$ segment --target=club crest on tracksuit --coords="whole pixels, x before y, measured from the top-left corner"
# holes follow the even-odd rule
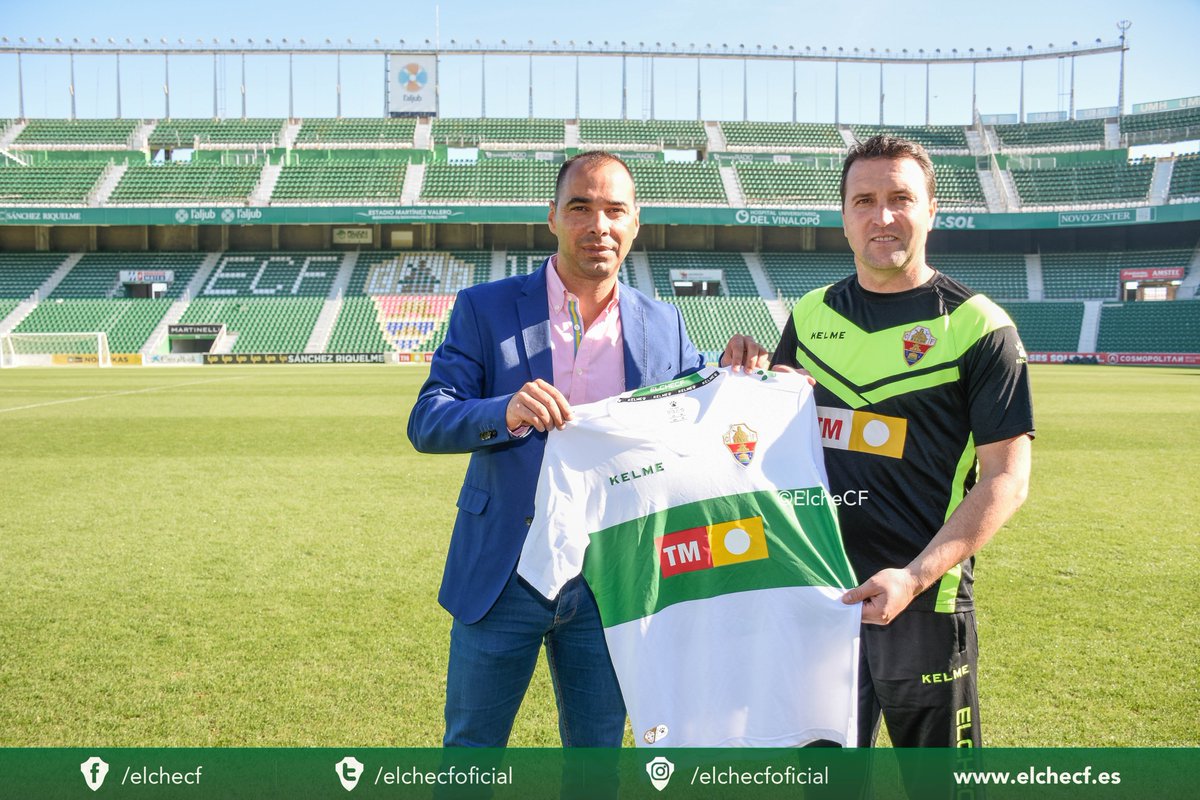
[[[903,338],[905,362],[911,367],[921,360],[924,356],[937,342],[929,328],[919,325],[904,333]]]

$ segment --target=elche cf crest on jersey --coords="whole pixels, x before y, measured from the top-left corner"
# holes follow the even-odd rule
[[[844,605],[839,597],[857,583],[841,541],[833,500],[828,493],[812,390],[801,376],[760,372],[742,376],[710,368],[687,377],[574,409],[574,421],[548,437],[537,493],[535,516],[519,562],[518,573],[546,597],[555,597],[566,582],[582,573],[597,599],[610,654],[640,746],[796,746],[822,738],[853,747],[856,738],[859,605]]]

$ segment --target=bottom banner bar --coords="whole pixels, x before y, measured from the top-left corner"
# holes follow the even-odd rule
[[[0,796],[26,798],[128,797],[143,798],[341,798],[346,796],[480,798],[721,798],[934,798],[1076,798],[1173,800],[1200,796],[1200,749],[959,749],[931,750],[810,748],[782,750],[681,749],[567,750],[548,749],[470,750],[348,748],[295,749],[199,748],[139,749],[99,747],[0,749]]]

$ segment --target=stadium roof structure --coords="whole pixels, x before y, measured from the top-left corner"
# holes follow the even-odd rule
[[[1021,67],[1019,122],[1024,122],[1024,66],[1027,61],[1071,58],[1070,99],[1071,117],[1075,107],[1074,59],[1120,52],[1121,60],[1116,114],[1124,114],[1124,55],[1129,46],[1126,33],[1131,23],[1123,20],[1117,24],[1120,35],[1116,40],[1056,45],[994,48],[896,49],[764,45],[593,40],[538,43],[533,41],[488,43],[456,40],[388,41],[378,38],[365,42],[276,38],[149,39],[86,39],[54,40],[0,37],[0,54],[13,54],[17,57],[19,117],[24,118],[24,89],[21,62],[22,55],[63,56],[70,60],[71,119],[75,118],[74,56],[116,55],[117,114],[120,118],[121,56],[161,55],[164,59],[164,116],[170,118],[170,56],[213,56],[214,116],[218,116],[218,57],[239,55],[242,59],[241,98],[245,118],[245,55],[288,57],[289,117],[295,117],[292,59],[299,55],[337,55],[339,76],[341,55],[381,55],[385,61],[385,86],[390,79],[387,74],[409,56],[437,60],[445,56],[481,56],[481,66],[488,55],[526,56],[530,59],[529,110],[533,117],[533,58],[576,56],[576,118],[579,114],[578,57],[613,57],[622,59],[622,118],[628,118],[626,61],[630,58],[649,59],[652,72],[655,58],[743,61],[743,82],[748,81],[746,65],[749,61],[834,64],[835,123],[840,123],[839,64],[878,64],[880,72],[880,125],[884,124],[883,74],[885,66],[925,65],[926,125],[930,124],[930,67],[937,65],[972,65],[971,117],[977,113],[974,69],[980,64],[1017,62]],[[699,62],[697,66],[697,119],[701,118]],[[793,68],[793,123],[797,120],[795,74]],[[338,77],[338,117],[341,113],[341,81]],[[749,120],[748,101],[743,106],[743,119]],[[649,107],[653,110],[653,83],[651,79]],[[385,101],[385,115],[394,111]]]

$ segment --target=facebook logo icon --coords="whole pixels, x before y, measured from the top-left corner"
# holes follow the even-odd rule
[[[81,764],[80,769],[89,788],[94,791],[98,790],[104,781],[109,769],[109,764],[105,762],[97,756],[93,756]]]

